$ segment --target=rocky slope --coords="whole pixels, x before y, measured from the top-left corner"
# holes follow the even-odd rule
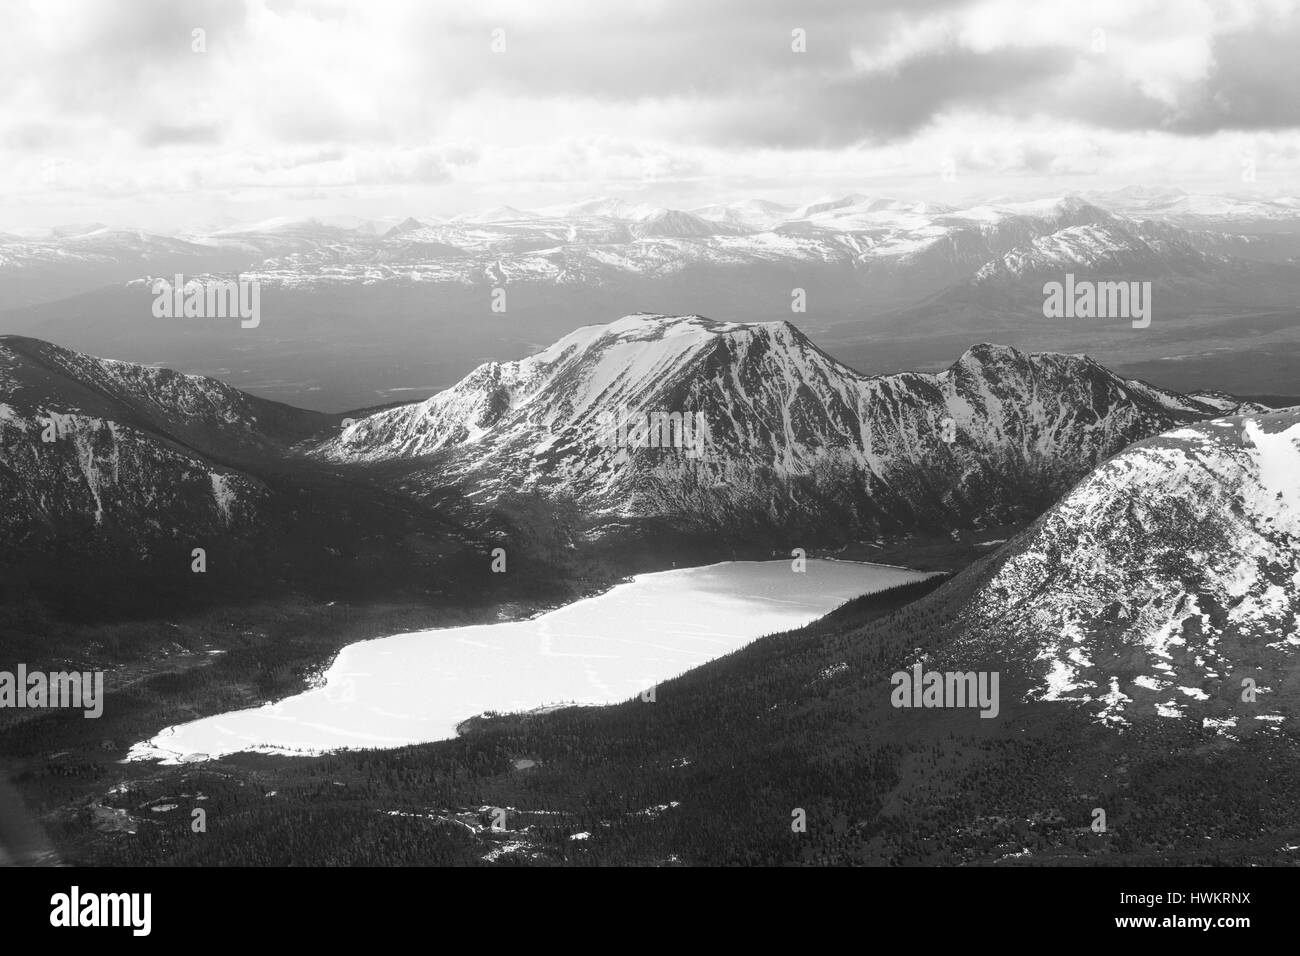
[[[74,611],[94,600],[157,611],[168,593],[196,603],[230,593],[247,600],[269,589],[297,587],[335,592],[380,581],[428,589],[447,573],[429,570],[463,547],[483,550],[482,542],[447,518],[443,509],[406,500],[305,457],[299,445],[337,430],[338,416],[304,411],[250,396],[216,380],[87,356],[35,340],[5,335],[0,342],[0,603],[40,593]],[[193,565],[193,549],[204,549],[205,568]]]
[[[136,553],[147,553],[160,539],[195,538],[210,541],[252,526],[268,496],[265,483],[222,461],[242,449],[255,453],[280,439],[280,428],[294,421],[305,434],[313,416],[253,398],[214,380],[86,356],[34,340],[6,337],[0,340],[0,485],[6,504],[0,516],[0,533],[8,549],[38,548],[62,538],[72,540],[88,534],[137,542]]]
[[[1232,416],[1177,429],[1131,446],[1088,475],[1019,539],[1008,546],[970,602],[968,650],[999,648],[1001,654],[1032,662],[1029,699],[1079,702],[1099,721],[1122,729],[1143,718],[1190,718],[1225,735],[1271,731],[1294,718],[1300,651],[1300,410]],[[1244,680],[1254,681],[1255,699],[1243,689]]]
[[[1119,378],[1085,357],[1020,352],[992,345],[975,346],[941,375],[862,376],[824,353],[790,323],[720,323],[696,316],[634,315],[604,326],[582,328],[528,359],[483,365],[453,387],[422,403],[385,411],[357,421],[314,453],[327,460],[353,463],[414,462],[401,478],[406,489],[449,478],[490,498],[507,491],[539,492],[613,519],[655,517],[695,530],[761,526],[804,531],[833,529],[870,536],[924,527],[943,530],[1032,518],[1088,470],[1129,443],[1174,426],[1223,413],[1221,406]],[[664,434],[654,424],[670,419]],[[637,426],[651,434],[639,442]]]

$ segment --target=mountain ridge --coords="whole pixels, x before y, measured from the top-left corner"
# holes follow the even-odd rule
[[[790,322],[738,323],[643,312],[603,326],[584,326],[524,360],[482,365],[456,385],[427,400],[360,419],[309,453],[340,464],[408,463],[403,487],[418,486],[424,459],[437,474],[489,494],[509,488],[570,498],[591,512],[627,518],[697,513],[702,525],[815,525],[819,505],[870,536],[896,531],[921,521],[933,527],[978,526],[1025,516],[1022,498],[1040,504],[1125,444],[1175,425],[1223,414],[1222,400],[1216,404],[1115,376],[1089,358],[982,344],[969,348],[946,372],[866,376],[832,358]],[[702,416],[710,435],[699,455],[680,454],[682,447],[611,448],[607,414]]]

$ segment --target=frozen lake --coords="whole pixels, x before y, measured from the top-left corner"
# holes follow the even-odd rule
[[[809,559],[805,573],[794,573],[789,560],[734,562],[641,575],[598,596],[585,599],[525,621],[425,630],[355,643],[343,649],[326,673],[323,685],[278,702],[173,726],[132,748],[129,759],[160,759],[169,763],[242,751],[309,754],[344,748],[387,748],[454,737],[457,723],[484,711],[514,712],[560,703],[603,704],[624,701],[661,682],[767,635],[807,624],[855,596],[928,577],[925,573],[890,566]]]

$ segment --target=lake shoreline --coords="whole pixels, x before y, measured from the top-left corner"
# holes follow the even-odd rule
[[[730,561],[635,574],[565,604],[496,623],[428,628],[359,640],[342,647],[323,671],[324,681],[296,695],[167,727],[131,747],[126,761],[186,762],[248,752],[311,756],[351,749],[388,748],[455,738],[463,724],[488,712],[517,713],[544,707],[613,704],[771,633],[805,625],[857,596],[930,576],[928,572],[856,560],[808,558],[809,576],[795,575],[788,559]],[[413,690],[407,671],[422,674],[419,693]],[[431,645],[428,636],[446,634],[449,640]],[[859,572],[876,572],[870,581]]]

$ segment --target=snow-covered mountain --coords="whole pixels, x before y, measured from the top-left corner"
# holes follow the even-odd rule
[[[573,219],[592,218],[602,218],[626,221],[638,221],[662,211],[660,207],[645,203],[632,202],[618,197],[598,196],[572,203],[553,206],[535,210],[544,217]]]
[[[709,222],[695,214],[678,210],[662,210],[634,223],[630,228],[630,234],[639,239],[659,237],[702,237],[736,232],[735,227],[720,221]]]
[[[790,206],[762,199],[749,199],[732,202],[711,204],[690,210],[695,214],[706,221],[717,222],[755,232],[766,231],[788,219],[794,210]]]
[[[285,591],[429,594],[431,583],[472,574],[462,552],[485,553],[481,538],[446,517],[445,510],[402,498],[304,456],[303,449],[338,429],[340,416],[306,411],[251,396],[214,379],[87,356],[36,340],[3,335],[0,344],[0,602],[40,594],[68,613],[80,614],[83,602],[154,612],[174,598],[191,606],[223,598],[246,602],[259,595]],[[195,568],[195,548],[202,549],[206,567]]]
[[[1141,277],[1149,282],[1184,277],[1221,277],[1239,272],[1262,241],[1255,237],[1191,231],[1164,223],[1126,219],[1073,198],[1051,209],[1051,231],[1022,237],[1012,248],[981,265],[970,279],[970,287],[1011,286],[1032,297],[1041,297],[1041,278],[1060,277],[1069,272],[1100,276]],[[1259,277],[1273,271],[1263,263],[1256,264],[1253,274]]]
[[[537,214],[530,211],[520,210],[508,205],[501,205],[490,209],[472,213],[468,213],[453,217],[452,221],[457,222],[480,224],[488,224],[504,222],[514,222],[539,218]]]
[[[408,217],[399,223],[388,228],[383,234],[385,238],[392,238],[419,231],[427,227],[419,220],[413,217]]]
[[[1090,473],[1000,555],[970,603],[965,650],[1031,662],[1029,700],[1076,702],[1102,723],[1124,730],[1145,719],[1188,719],[1228,736],[1283,730],[1296,715],[1296,665],[1300,657],[1300,409],[1231,416],[1177,428],[1131,446]]]
[[[1268,224],[1300,225],[1300,196],[1265,197],[1257,194],[1225,195],[1189,193],[1178,188],[1130,186],[1120,189],[1090,193],[1089,198],[1096,203],[1123,215],[1136,218],[1168,221],[1194,228],[1229,228],[1233,225],[1258,226]]]
[[[361,418],[315,452],[327,460],[355,463],[425,462],[401,475],[407,490],[452,479],[489,497],[514,491],[539,492],[611,518],[661,518],[686,528],[762,525],[773,528],[834,528],[870,536],[923,527],[944,529],[1031,518],[1098,462],[1139,438],[1220,413],[1216,405],[1116,377],[1086,357],[1023,353],[999,346],[977,345],[940,375],[863,376],[825,354],[790,323],[723,323],[700,317],[641,314],[576,331],[520,362],[486,363],[450,389],[426,401]],[[669,422],[669,447],[637,447],[637,438],[611,437],[611,414],[620,423]]]
[[[6,504],[0,515],[0,536],[7,549],[41,548],[62,538],[98,536],[112,548],[134,541],[133,553],[146,554],[164,540],[215,540],[251,529],[268,497],[265,484],[224,460],[236,448],[255,455],[295,430],[282,428],[294,415],[214,380],[86,356],[34,340],[0,337],[0,491]]]
[[[818,311],[828,323],[855,320],[863,313],[894,317],[901,328],[922,329],[967,321],[948,318],[952,309],[977,309],[981,315],[1038,315],[1044,277],[1134,278],[1161,283],[1163,317],[1197,305],[1279,307],[1300,293],[1300,274],[1292,260],[1300,251],[1300,239],[1284,236],[1232,235],[1119,216],[1077,197],[957,208],[857,195],[780,213],[781,207],[755,202],[704,208],[705,215],[679,210],[636,207],[622,200],[598,200],[540,213],[510,209],[438,223],[410,219],[380,235],[314,225],[221,236],[221,248],[263,258],[242,272],[278,292],[309,295],[373,288],[376,295],[443,297],[479,290],[478,303],[495,287],[513,286],[582,311],[582,291],[619,292],[619,302],[716,306],[712,295],[731,300],[740,314],[773,311],[778,295],[788,300],[791,288],[816,285]],[[928,309],[932,296],[942,296],[940,311]],[[971,330],[987,333],[997,324]]]
[[[901,271],[914,287],[914,300],[953,283],[1005,274],[1021,277],[1037,268],[1125,266],[1165,274],[1187,268],[1188,256],[1215,256],[1197,266],[1223,265],[1231,257],[1284,261],[1296,251],[1281,239],[1188,227],[1187,216],[1161,216],[1124,194],[1116,201],[1121,213],[1075,196],[954,208],[933,203],[852,194],[794,208],[760,200],[702,206],[691,213],[606,197],[534,211],[505,206],[440,222],[423,215],[395,223],[278,219],[177,238],[99,227],[42,237],[0,236],[0,279],[42,274],[41,268],[100,265],[97,275],[119,275],[133,264],[142,268],[134,275],[163,274],[175,264],[193,272],[218,272],[236,267],[272,284],[293,287],[344,281],[411,281],[413,264],[419,281],[475,282],[493,262],[514,281],[602,283],[614,276],[661,275],[699,266],[723,269],[746,263],[836,263],[850,280]]]
[[[1300,232],[1281,223],[1271,232],[1118,212],[1078,196],[948,205],[853,193],[793,209],[758,199],[696,207],[696,212],[653,207],[630,195],[534,210],[507,208],[445,221],[421,211],[393,220],[279,219],[171,239],[101,228],[60,236],[0,236],[0,330],[58,342],[82,351],[200,371],[240,368],[240,384],[270,383],[266,395],[324,409],[367,405],[455,381],[486,356],[513,358],[572,329],[629,310],[703,313],[738,321],[790,317],[794,290],[806,292],[806,322],[852,361],[880,372],[903,364],[934,368],[973,341],[1008,341],[1034,350],[1089,351],[1113,364],[1200,354],[1222,366],[1220,320],[1289,310],[1300,294]],[[260,282],[266,314],[257,350],[208,326],[162,327],[150,319],[147,280],[180,272],[188,276],[240,276]],[[1042,321],[1043,284],[1070,274],[1080,279],[1152,281],[1160,331],[1131,342],[1116,335],[1127,323],[1087,329],[1080,323]],[[1280,314],[1244,322],[1238,330],[1266,353],[1293,346],[1293,324]],[[349,377],[318,374],[355,355],[362,324],[384,334],[365,336],[366,361]],[[481,321],[496,305],[497,288],[508,292],[510,321]],[[1244,390],[1242,376],[1222,380],[1196,369],[1190,381]],[[1271,367],[1258,391],[1285,394],[1284,371]],[[1181,365],[1167,384],[1181,384]]]
[[[178,574],[190,546],[249,551],[290,575],[324,562],[339,578],[404,574],[415,580],[448,550],[509,536],[524,522],[543,529],[530,547],[628,546],[650,533],[669,548],[781,545],[813,548],[925,531],[942,533],[1032,520],[1096,465],[1136,440],[1227,413],[1255,411],[1226,395],[1184,396],[1114,375],[1087,357],[978,345],[940,374],[863,375],[836,361],[788,322],[727,323],[696,316],[635,315],[572,332],[535,355],[513,362],[490,362],[426,401],[350,416],[318,414],[255,398],[216,380],[89,356],[13,335],[0,339],[0,487],[8,504],[0,524],[6,554],[56,571],[74,558],[132,566],[164,555]]]

